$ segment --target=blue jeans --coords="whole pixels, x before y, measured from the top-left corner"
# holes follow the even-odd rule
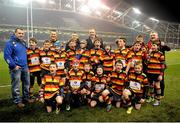
[[[22,102],[22,100],[23,100],[27,101],[29,98],[29,92],[30,82],[30,78],[28,68],[22,68],[18,70],[10,70],[11,78],[11,83],[12,87],[11,87],[13,102],[17,104],[18,103]],[[22,97],[21,99],[20,92],[20,81],[22,81]]]

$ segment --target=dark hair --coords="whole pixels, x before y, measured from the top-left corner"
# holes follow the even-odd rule
[[[36,43],[37,45],[37,40],[33,37],[29,39],[29,43],[31,41]]]
[[[123,40],[125,44],[127,41],[127,39],[122,37],[119,38],[115,40],[117,45],[118,43],[119,40]]]
[[[18,30],[25,30],[23,28],[19,27],[18,26],[15,30],[15,34],[17,31]]]
[[[140,41],[136,41],[133,43],[133,47],[135,44],[140,44],[141,46],[141,42]]]
[[[57,30],[53,29],[51,30],[49,31],[51,32],[57,32]]]
[[[50,67],[52,65],[56,65],[56,67],[58,67],[56,63],[54,62],[50,62],[52,63],[48,66]]]
[[[96,37],[94,40],[94,42],[98,41],[101,42],[101,40],[100,38]],[[102,44],[103,43],[101,43],[101,44]]]
[[[119,63],[123,65],[123,62],[121,60],[117,60],[115,63],[115,64]]]
[[[139,38],[144,38],[144,36],[140,35],[139,34],[136,38],[136,39]]]
[[[43,44],[48,43],[52,43],[48,40],[46,40],[43,42]]]

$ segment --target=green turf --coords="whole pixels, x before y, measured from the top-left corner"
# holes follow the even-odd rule
[[[179,73],[180,67],[180,51],[172,51],[167,53],[166,54],[166,61],[168,65],[168,69],[166,71],[165,81],[166,83],[165,97],[162,101],[161,106],[157,107],[153,107],[152,105],[148,104],[144,104],[140,111],[134,110],[133,109],[132,114],[128,115],[126,114],[126,110],[123,108],[117,109],[113,107],[112,111],[108,113],[106,112],[105,108],[101,107],[89,108],[88,106],[84,106],[79,108],[74,108],[69,112],[62,110],[60,114],[56,115],[55,112],[49,114],[45,112],[45,108],[42,104],[38,103],[30,105],[27,105],[25,109],[21,110],[17,109],[10,99],[11,92],[9,87],[0,87],[0,121],[18,121],[22,122],[29,121],[35,122],[36,121],[42,121],[46,122],[51,121],[58,122],[62,121],[71,122],[81,121],[88,122],[86,121],[93,122],[118,121],[153,121],[157,122],[166,121],[168,122],[173,121],[180,121],[180,95],[179,97],[180,91],[180,71]],[[0,85],[9,85],[10,81],[7,66],[4,62],[1,53],[0,58]]]

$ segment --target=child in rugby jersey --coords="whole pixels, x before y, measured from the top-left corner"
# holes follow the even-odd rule
[[[100,59],[101,55],[105,52],[104,51],[101,47],[102,44],[100,39],[99,38],[95,38],[94,43],[94,48],[90,50],[90,55],[91,55],[90,59],[94,74],[96,71],[96,69],[99,64],[100,66]]]
[[[98,102],[102,103],[107,99],[103,99],[102,92],[106,89],[107,83],[107,79],[108,79],[106,75],[104,74],[103,73],[103,66],[99,65],[97,68],[95,76],[92,78],[93,86],[92,88],[91,99],[90,105],[91,107],[95,107],[96,106]]]
[[[41,72],[40,61],[40,57],[39,53],[40,51],[38,47],[37,46],[37,40],[34,38],[30,38],[29,42],[30,46],[27,50],[28,65],[30,74],[30,89],[29,94],[31,98],[33,98],[34,90],[35,77],[37,77],[37,83],[40,87],[41,83],[41,78],[40,74]]]
[[[141,50],[141,43],[139,42],[135,42],[132,48],[128,53],[127,55],[127,59],[128,63],[126,69],[126,73],[130,73],[134,72],[134,67],[137,62],[139,62],[143,64],[145,60],[145,56],[146,56],[144,52],[144,51]]]
[[[148,80],[146,74],[145,75],[142,71],[142,63],[138,62],[140,63],[137,62],[134,67],[135,71],[134,73],[130,73],[127,78],[128,83],[127,81],[126,90],[125,88],[122,96],[122,103],[126,106],[128,107],[127,114],[130,114],[133,108],[134,105],[135,109],[140,110],[141,106],[141,104],[143,104],[145,100],[147,94],[147,90],[149,85],[148,84]]]
[[[77,51],[76,46],[76,39],[72,39],[74,38],[70,39],[68,44],[69,48],[66,52],[67,54],[67,68],[66,66],[67,71],[71,69],[72,68],[71,63],[74,62],[72,61],[76,59],[76,49]]]
[[[105,47],[105,51],[103,53],[100,57],[101,62],[102,62],[104,73],[105,74],[107,75],[110,74],[113,69],[113,67],[115,63],[115,57],[113,52],[111,52],[111,45],[107,44],[103,47]]]
[[[161,93],[160,82],[162,79],[163,71],[164,73],[165,63],[164,64],[165,59],[163,53],[160,52],[159,49],[158,45],[155,43],[153,43],[148,55],[147,60],[147,73],[150,84],[150,95],[149,100],[146,101],[149,102],[153,101],[153,97],[154,98],[156,99],[153,105],[155,106],[159,106],[160,104],[160,99]],[[156,92],[155,94],[154,92],[154,88]]]
[[[79,69],[84,69],[84,64],[89,62],[90,56],[90,52],[87,48],[87,41],[86,40],[82,40],[81,42],[80,40],[80,50],[79,48],[76,52],[76,57],[80,62]]]
[[[93,82],[92,84],[92,79],[94,75],[94,74],[91,70],[91,64],[89,63],[85,63],[84,66],[84,74],[83,85],[81,91],[81,95],[85,95],[82,97],[89,102],[87,103],[90,103],[90,95],[92,90]]]
[[[125,71],[121,70],[123,69],[123,62],[122,64],[121,60],[117,60],[119,61],[116,61],[115,66],[115,70],[113,70],[109,76],[109,87],[105,90],[102,92],[103,98],[104,99],[106,99],[108,105],[107,107],[107,111],[110,111],[111,109],[111,103],[114,102],[116,103],[116,107],[119,108],[121,104],[121,99],[122,93],[125,87],[126,78],[126,74]],[[108,99],[110,100],[107,100]]]
[[[50,50],[51,42],[49,40],[45,40],[43,43],[43,46],[40,51],[40,56],[41,66],[40,64],[41,70],[41,74],[42,78],[45,74],[49,73],[49,66],[53,61],[54,63],[54,58],[55,52],[52,50]]]
[[[56,106],[56,113],[58,114],[60,110],[60,105],[62,104],[64,96],[64,92],[63,94],[64,88],[63,90],[64,82],[65,82],[59,75],[58,76],[56,72],[57,70],[57,65],[56,63],[52,63],[49,65],[49,69],[50,73],[49,74],[45,74],[43,78],[42,77],[42,81],[40,96],[41,98],[40,99],[42,102],[45,101],[46,109],[48,113],[52,112],[52,110],[55,103]]]
[[[71,102],[74,106],[78,106],[81,105],[80,98],[81,100],[81,93],[82,85],[84,77],[84,71],[80,69],[79,68],[79,60],[76,60],[72,61],[72,70],[71,68],[67,75],[67,78],[66,83],[69,87],[69,89],[67,93],[66,94],[66,110],[70,110],[70,108],[71,106],[70,107]]]
[[[128,47],[127,49],[126,46],[126,40],[127,42],[126,38],[118,38],[117,40],[116,38],[116,43],[118,47],[118,48],[114,50],[115,56],[115,60],[118,61],[116,60],[121,60],[123,63],[123,70],[125,70],[127,65],[127,55],[129,51]]]

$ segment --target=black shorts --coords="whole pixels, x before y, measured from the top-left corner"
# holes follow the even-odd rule
[[[91,97],[92,100],[99,101],[99,96],[101,96],[102,92],[98,93],[94,93],[93,97]]]
[[[160,74],[147,74],[148,79],[150,84],[152,84],[154,82],[158,82],[159,81],[158,78]]]
[[[110,91],[110,96],[112,99],[112,101],[119,102],[121,101],[121,95],[119,95],[116,93],[110,88],[108,88],[109,93]]]
[[[49,99],[45,99],[45,105],[48,106],[54,106],[55,103],[56,105],[56,97],[61,95],[59,94],[55,94],[54,96]]]
[[[87,82],[82,82],[81,85],[80,90],[82,90],[84,88],[87,90],[91,91],[91,88],[89,87]],[[91,84],[91,86],[92,86],[92,85]]]

